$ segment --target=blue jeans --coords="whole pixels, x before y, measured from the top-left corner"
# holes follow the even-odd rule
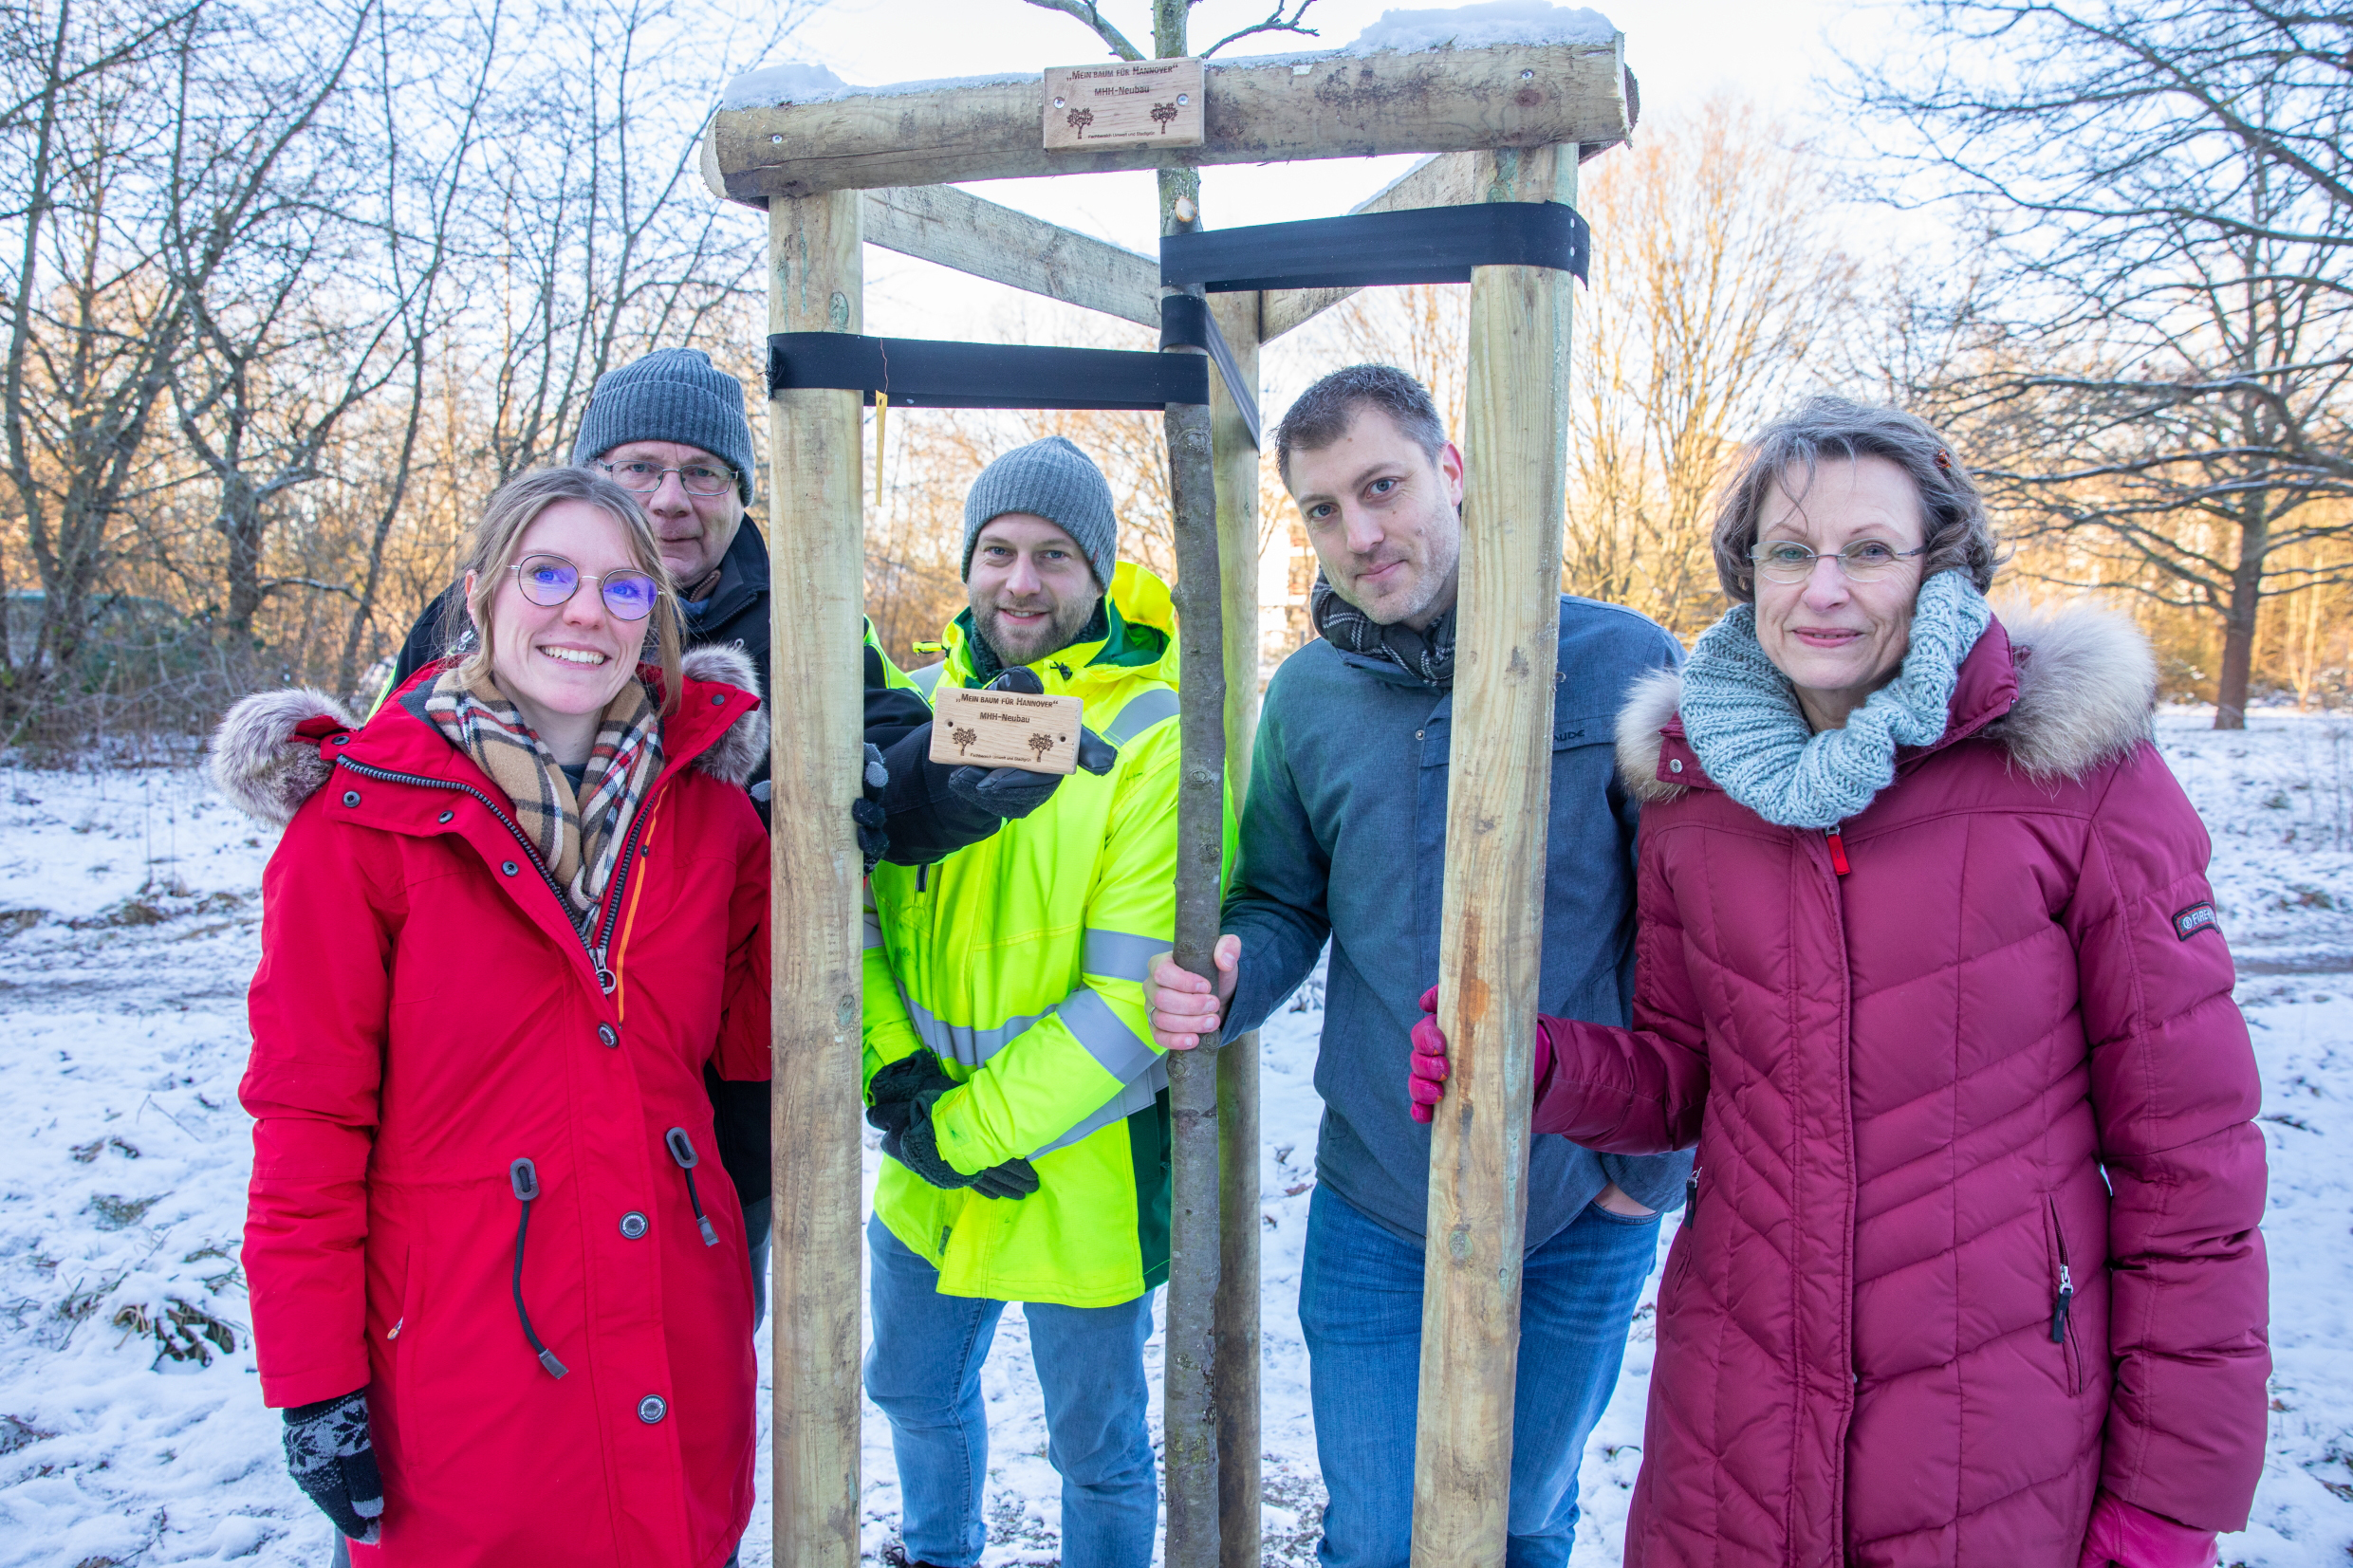
[[[1405,1568],[1410,1557],[1424,1253],[1320,1186],[1311,1198],[1298,1312],[1310,1359],[1311,1402],[1320,1467],[1329,1495],[1318,1552],[1321,1568]],[[1583,1448],[1614,1389],[1634,1308],[1656,1254],[1658,1220],[1625,1218],[1591,1205],[1570,1226],[1524,1259],[1506,1568],[1563,1568],[1569,1559],[1579,1514],[1577,1478]]]
[[[973,1568],[983,1552],[988,1435],[979,1376],[1005,1302],[939,1293],[937,1272],[877,1220],[869,1222],[873,1344],[864,1365],[865,1391],[890,1421],[902,1501],[901,1539],[909,1560],[947,1568]],[[1157,1473],[1145,1425],[1149,1397],[1141,1356],[1152,1329],[1151,1292],[1132,1301],[1100,1309],[1027,1302],[1025,1310],[1048,1430],[1047,1457],[1062,1480],[1062,1568],[1149,1568],[1158,1528]]]

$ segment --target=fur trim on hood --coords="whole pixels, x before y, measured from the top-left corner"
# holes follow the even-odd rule
[[[294,688],[251,695],[232,706],[214,734],[203,767],[209,779],[223,796],[263,825],[283,829],[307,799],[327,782],[333,766],[319,754],[319,742],[337,730],[358,730],[362,725],[340,701],[314,688]],[[764,704],[739,716],[694,763],[696,769],[735,786],[744,786],[768,755],[769,726]],[[757,692],[755,668],[739,644],[696,646],[684,652],[681,667],[685,678]]]
[[[357,729],[361,725],[339,701],[314,688],[295,688],[250,695],[231,707],[214,734],[203,768],[218,792],[262,824],[282,829],[309,797],[328,781],[333,767],[320,753],[316,742],[297,736],[299,729],[324,717],[337,729]]]
[[[695,760],[695,766],[709,775],[739,787],[746,785],[769,756],[770,723],[765,701],[741,716]],[[755,695],[759,693],[756,671],[749,655],[739,642],[699,645],[684,651],[680,665],[685,679],[728,685]]]
[[[1995,612],[2013,647],[2019,695],[2009,712],[1988,725],[1981,734],[2006,747],[2013,764],[2029,776],[2047,779],[2083,776],[2150,737],[2158,676],[2153,649],[2130,618],[2085,601],[2040,607],[2014,600]],[[1680,677],[1677,672],[1657,671],[1634,684],[1616,722],[1619,769],[1630,792],[1646,803],[1673,800],[1686,788],[1658,780],[1661,731],[1679,707]]]

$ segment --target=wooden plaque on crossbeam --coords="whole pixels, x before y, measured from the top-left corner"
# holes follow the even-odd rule
[[[945,688],[936,692],[930,760],[943,765],[1009,767],[1065,775],[1074,771],[1083,713],[1081,699],[1065,695],[1034,695],[1012,692]]]
[[[1045,149],[1055,150],[1136,145],[1199,146],[1205,142],[1204,71],[1200,59],[1179,58],[1049,68],[1044,72],[1043,133]]]

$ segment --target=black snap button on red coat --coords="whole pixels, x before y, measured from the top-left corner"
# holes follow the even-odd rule
[[[641,1422],[649,1425],[658,1424],[665,1417],[667,1411],[666,1401],[660,1395],[649,1394],[642,1398],[637,1406],[637,1412]]]
[[[342,803],[346,807],[355,807],[360,803],[361,796],[355,789],[344,792],[342,798]]]
[[[610,1049],[619,1045],[619,1034],[610,1023],[601,1023],[598,1026],[598,1035],[602,1044]]]
[[[454,810],[444,810],[437,816],[437,821],[442,824],[446,824],[454,821]]]
[[[634,1240],[642,1238],[648,1230],[648,1220],[642,1212],[631,1211],[621,1217],[619,1227],[624,1238]]]
[[[508,860],[501,863],[501,870],[504,875],[511,877],[517,875],[519,869],[517,863],[511,860]]]

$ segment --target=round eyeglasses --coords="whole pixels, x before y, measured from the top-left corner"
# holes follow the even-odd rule
[[[599,593],[607,610],[619,619],[633,621],[645,619],[653,611],[661,592],[655,577],[639,568],[625,568],[600,575],[583,573],[573,563],[560,556],[534,553],[507,568],[515,574],[518,587],[528,600],[544,607],[556,607],[572,600],[584,577],[599,581]]]
[[[601,463],[597,465],[624,489],[639,494],[653,494],[660,489],[665,474],[676,473],[685,493],[706,499],[727,493],[736,487],[736,475],[728,467],[706,464],[690,464],[669,467],[643,460],[631,460],[619,463]]]
[[[1774,541],[1753,544],[1749,553],[1762,578],[1784,584],[1805,582],[1812,577],[1817,560],[1834,559],[1849,581],[1868,581],[1883,576],[1900,561],[1926,553],[1926,546],[1901,552],[1880,541],[1858,541],[1834,553],[1818,552],[1795,541]]]

